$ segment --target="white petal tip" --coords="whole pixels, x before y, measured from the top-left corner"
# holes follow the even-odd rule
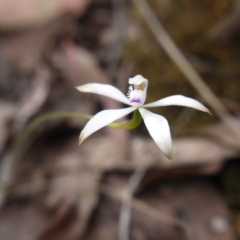
[[[75,88],[79,91],[84,92],[84,87],[82,86],[76,86]]]
[[[166,156],[165,157],[169,159],[169,160],[173,160],[173,152],[171,147],[171,149],[167,148],[169,149],[165,149],[161,148],[162,153]]]
[[[166,153],[164,153],[166,157],[170,160],[173,160],[173,154],[171,150],[170,152]]]
[[[83,135],[82,137],[82,133],[79,138],[79,145],[81,145],[84,140]]]
[[[198,109],[211,115],[212,115],[212,114],[209,109],[205,107],[205,106],[201,104],[202,105],[201,108]]]
[[[206,108],[206,112],[211,115],[213,114],[210,112],[211,111]]]

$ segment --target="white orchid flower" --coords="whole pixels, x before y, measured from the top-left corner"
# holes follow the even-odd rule
[[[210,113],[208,109],[199,102],[193,99],[180,95],[176,95],[170,96],[148,104],[144,104],[146,99],[146,95],[148,84],[148,80],[141,76],[142,75],[138,75],[133,78],[129,78],[129,89],[127,97],[119,90],[111,85],[95,83],[87,84],[77,87],[78,91],[84,92],[93,93],[109,97],[125,104],[129,105],[130,107],[122,109],[118,109],[104,110],[98,113],[90,119],[80,134],[79,143],[80,144],[88,137],[93,133],[102,128],[136,110],[140,110],[139,111],[150,134],[153,139],[157,145],[165,155],[167,157],[170,159],[172,158],[172,143],[170,129],[167,120],[162,116],[151,112],[144,108],[175,105],[184,106],[194,108],[198,110]]]

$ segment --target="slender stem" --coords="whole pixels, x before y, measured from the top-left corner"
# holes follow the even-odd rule
[[[73,112],[54,112],[52,113],[48,113],[40,116],[31,122],[29,124],[20,136],[18,140],[22,140],[24,138],[33,130],[39,125],[44,122],[48,120],[56,119],[75,118],[81,118],[89,120],[94,116],[91,115]],[[113,128],[120,128],[130,130],[136,128],[140,124],[142,119],[139,111],[137,109],[134,113],[133,118],[130,120],[119,122],[109,124],[108,127]]]
[[[134,111],[134,114],[132,119],[130,120],[128,120],[120,122],[112,123],[108,125],[109,127],[114,128],[122,128],[127,130],[131,130],[134,129],[139,126],[142,120],[141,114],[140,113],[138,109]]]
[[[54,112],[52,113],[48,113],[41,115],[35,119],[31,122],[29,124],[20,136],[19,139],[23,139],[24,138],[34,129],[39,125],[44,122],[48,120],[57,119],[74,118],[92,119],[92,115],[84,114],[73,112]]]

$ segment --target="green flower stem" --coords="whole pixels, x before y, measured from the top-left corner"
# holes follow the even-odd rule
[[[84,114],[73,112],[52,112],[54,113],[50,113],[44,114],[38,117],[31,122],[29,124],[20,136],[20,140],[24,138],[33,130],[38,126],[44,122],[49,120],[58,119],[78,118],[81,118],[89,120],[93,117],[92,115]],[[120,122],[115,122],[108,125],[108,127],[113,128],[119,128],[129,130],[136,128],[141,122],[142,118],[138,110],[134,111],[133,119]]]
[[[52,112],[54,113],[49,113],[41,115],[36,118],[31,122],[30,122],[17,139],[14,145],[13,154],[13,159],[15,159],[13,169],[19,168],[18,161],[20,157],[19,156],[19,151],[21,148],[21,143],[24,138],[36,128],[41,124],[49,120],[65,119],[72,118],[81,118],[89,120],[93,117],[92,115],[84,114],[73,112]],[[142,118],[139,111],[137,109],[134,113],[134,114],[132,119],[120,122],[115,122],[108,125],[108,127],[113,128],[120,128],[124,129],[129,130],[136,128],[141,122]],[[9,190],[9,187],[7,183],[6,183],[0,179],[0,191],[4,192],[6,195]]]
[[[20,138],[21,139],[25,138],[28,134],[38,126],[44,122],[48,120],[59,119],[77,118],[81,118],[86,119],[88,120],[92,118],[92,115],[84,114],[73,112],[55,112],[51,113],[48,113],[41,115],[28,124],[26,128],[21,135]]]
[[[130,130],[134,129],[139,126],[142,120],[142,118],[140,113],[138,109],[134,111],[134,114],[132,119],[130,120],[128,120],[120,122],[115,122],[108,125],[109,127],[114,128],[121,128],[123,129]]]

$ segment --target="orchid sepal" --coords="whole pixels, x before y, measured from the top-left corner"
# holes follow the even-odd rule
[[[106,96],[115,100],[121,102],[125,104],[130,105],[128,99],[120,90],[113,86],[107,84],[93,83],[90,83],[86,84],[76,87],[77,90],[82,92],[89,93],[94,93],[99,95]]]
[[[127,107],[129,108],[120,109],[116,109],[104,110],[98,113],[89,120],[82,131],[79,137],[79,145],[88,137],[95,132],[102,128],[119,119],[123,117],[136,110],[136,107]]]
[[[212,115],[210,111],[202,104],[198,101],[194,99],[180,95],[173,95],[156,101],[148,104],[144,104],[143,107],[155,107],[174,106],[181,106],[193,108],[201,111],[209,113],[211,115]]]
[[[170,130],[168,122],[163,116],[153,113],[144,108],[140,108],[139,110],[142,116],[144,122],[152,138],[157,145],[168,159],[172,160],[172,142]]]

